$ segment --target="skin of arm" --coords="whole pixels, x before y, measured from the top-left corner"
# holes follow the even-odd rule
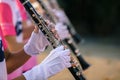
[[[19,52],[15,53],[10,53],[9,50],[6,49],[5,52],[5,56],[6,60],[7,70],[8,74],[12,72],[18,68],[26,62],[31,56],[27,55],[24,50],[23,47],[22,48]],[[36,27],[35,26],[34,32],[37,33],[39,32],[39,29]],[[11,63],[12,63],[12,64],[11,65]]]
[[[16,53],[17,52],[21,50],[19,49],[22,49],[25,43],[22,42],[20,43],[17,42],[15,34],[14,36],[8,35],[9,36],[4,36],[4,37],[6,41],[8,46],[8,50],[12,53]]]
[[[24,20],[23,22],[22,20],[23,32],[23,40],[29,39],[33,30],[34,30],[34,26],[32,22],[31,25],[28,25],[26,20]]]
[[[26,80],[24,76],[22,75],[18,77],[12,80]],[[36,27],[35,26],[34,32],[37,33],[39,32],[39,29]],[[16,53],[16,56],[19,56],[19,54],[17,55]],[[24,52],[25,53],[23,49],[23,52],[21,51],[23,53]],[[27,56],[25,54],[22,55]],[[19,58],[18,61],[20,61]],[[25,59],[24,57],[23,59]],[[21,56],[21,55],[20,54],[20,56]],[[9,57],[10,57],[10,56],[9,55]],[[30,56],[29,55],[29,57],[30,57]],[[16,58],[16,57],[15,56],[15,58]],[[12,59],[11,58],[11,60],[12,60]],[[17,62],[17,61],[16,60],[16,62]]]
[[[25,63],[31,56],[27,55],[24,50],[23,48],[22,50],[16,53],[17,54],[12,54],[8,51],[5,51],[6,64],[7,68],[7,72],[8,74],[14,71]]]

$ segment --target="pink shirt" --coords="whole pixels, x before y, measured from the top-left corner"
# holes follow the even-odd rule
[[[13,17],[12,12],[10,8],[10,6],[5,3],[0,3],[0,7],[1,5],[0,9],[1,13],[0,14],[0,24],[1,28],[4,33],[3,32],[3,36],[12,35],[16,35],[16,33],[14,27],[13,20],[12,15]],[[6,9],[8,10],[3,10]],[[9,14],[8,15],[8,13],[9,13]]]
[[[22,27],[21,23],[22,19],[25,19],[25,14],[24,17],[21,18],[21,14],[23,13],[22,11],[20,15],[19,8],[15,8],[19,6],[16,5],[16,1],[14,0],[1,0],[0,3],[0,26],[2,30],[3,36],[11,36],[9,35],[13,36],[11,35],[15,36],[17,35],[18,42],[22,42]],[[36,57],[31,57],[33,58],[29,59],[27,63],[12,73],[8,75],[8,80],[11,80],[18,76],[22,74],[22,72],[32,68],[35,64],[36,66]]]
[[[16,24],[19,19],[16,18],[19,18],[15,16],[17,16],[17,9],[13,7],[17,7],[13,4],[15,4],[14,1],[8,0],[10,1],[4,0],[0,2],[0,12],[1,10],[0,17],[0,26],[2,30],[3,36],[7,36],[10,35],[8,36],[12,35],[10,36],[14,35],[12,36],[16,35],[16,31],[15,28]],[[8,80],[11,80],[16,77],[22,74],[22,68],[20,68],[18,69],[9,75],[8,76]]]
[[[16,2],[13,0],[2,0],[1,3],[1,10],[0,17],[1,15],[0,19],[1,21],[0,25],[1,23],[1,27],[3,34],[3,36],[12,35],[17,35],[17,40],[18,42],[22,42],[22,37],[23,39],[22,32],[22,22],[21,24],[22,20],[22,19],[18,8],[14,8],[19,6],[16,5]],[[5,9],[7,10],[4,10]]]

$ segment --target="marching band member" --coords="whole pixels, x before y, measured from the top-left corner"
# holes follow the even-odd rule
[[[20,76],[14,79],[15,80],[48,80],[46,79],[56,74],[61,71],[65,68],[71,67],[70,60],[70,50],[68,49],[64,49],[64,47],[62,46],[60,46],[50,52],[50,54],[43,60],[41,64],[39,64],[31,69],[32,70],[27,71]],[[8,68],[6,71],[6,66],[7,64],[12,63],[11,68],[14,68],[11,72],[18,67],[23,64],[24,64],[27,59],[32,55],[36,55],[42,52],[43,50],[44,52],[45,45],[42,45],[46,43],[49,44],[46,39],[37,28],[35,28],[29,40],[24,47],[25,48],[23,48],[18,52],[14,54],[13,52],[13,54],[9,54],[9,55],[6,59],[6,65],[5,63],[3,48],[3,44],[4,44],[4,48],[5,48],[5,44],[4,39],[2,39],[2,36],[3,37],[1,31],[1,27],[0,29],[0,35],[1,39],[0,42],[1,40],[0,47],[0,75],[1,73],[0,78],[0,80],[7,80],[7,72]],[[3,41],[4,43],[2,44]]]
[[[4,34],[2,30],[3,36],[7,35],[6,31],[10,32],[10,35],[14,36],[10,38],[11,37],[6,36],[5,38],[3,37],[1,38],[5,39],[7,44],[9,48],[10,53],[9,54],[5,53],[6,57],[7,72],[10,73],[12,72],[25,63],[30,57],[29,55],[37,55],[35,54],[42,52],[40,51],[44,51],[46,45],[47,47],[48,43],[43,36],[42,34],[42,37],[40,37],[42,33],[41,34],[38,30],[36,35],[35,30],[34,31],[32,34],[31,38],[30,39],[26,45],[26,46],[28,46],[23,48],[21,47],[25,45],[23,44],[16,45],[11,43],[11,41],[14,43],[18,42],[17,41],[15,35],[14,37],[15,33],[15,31],[13,28],[12,30],[7,26],[15,27],[13,26],[17,24],[17,22],[13,20],[16,19],[15,15],[13,15],[12,14],[12,13],[10,9],[11,7],[7,4],[12,4],[12,6],[15,6],[11,8],[17,12],[16,9],[14,9],[16,6],[15,0],[10,0],[4,1],[6,0],[1,0],[0,3],[0,7],[1,11],[0,16],[0,27],[1,25],[0,29],[4,30],[6,29],[5,33]],[[44,69],[40,67],[43,66],[44,66],[48,64],[48,68],[47,66],[46,69],[49,68],[47,69],[51,68],[51,67],[56,65],[55,72],[52,68],[50,71],[41,71],[46,73],[44,75],[44,77],[42,74],[42,76],[37,79],[39,79],[44,80],[41,78],[47,78],[57,73],[63,69],[67,67],[70,67],[70,62],[69,64],[70,59],[69,55],[70,51],[68,50],[63,50],[63,47],[60,47],[54,50],[50,53],[51,55],[39,65],[31,70],[25,73],[24,76],[27,80],[30,80],[30,79],[28,79],[27,78],[31,76],[32,73],[33,76],[33,79],[32,77],[31,80],[35,80],[36,80],[37,77],[34,76],[36,76],[40,75],[41,72],[38,73],[38,74],[33,75],[33,72],[36,73],[36,70],[42,69],[39,71],[43,70]],[[11,45],[11,44],[15,46],[19,46],[14,48]],[[33,46],[33,41],[34,43],[36,40],[36,44],[34,45]],[[24,53],[32,53],[28,55]],[[62,55],[62,53],[67,53],[64,55]],[[21,50],[17,50],[19,49],[20,46],[21,48]],[[16,61],[17,58],[20,61]],[[11,15],[14,17],[12,18],[11,19]],[[52,59],[51,58],[53,55],[54,57]],[[20,16],[18,13],[17,16]],[[5,51],[7,50],[5,47]],[[50,61],[48,60],[50,59],[52,60]],[[18,75],[14,77],[20,76]],[[54,61],[56,64],[53,63]],[[6,13],[10,12],[9,13],[9,14]],[[6,17],[9,16],[9,18]],[[20,20],[19,17],[18,20]],[[58,64],[59,66],[59,67],[57,66]],[[3,9],[8,9],[6,10]],[[6,26],[4,27],[1,26]],[[10,41],[9,43],[7,42]],[[59,53],[56,52],[61,52]],[[60,61],[63,60],[62,62]],[[7,20],[7,24],[6,22]],[[39,42],[39,46],[38,44]],[[31,44],[32,46],[30,46]],[[24,50],[25,48],[25,52]],[[50,63],[48,62],[52,62]],[[9,2],[11,3],[8,3]],[[7,11],[9,12],[6,12]],[[12,31],[9,31],[10,30]],[[33,37],[35,38],[32,38]],[[10,54],[11,53],[13,54]],[[59,62],[56,62],[57,61]],[[51,72],[52,71],[54,72]]]
[[[23,41],[23,32],[21,31],[23,31],[22,27],[23,29],[22,21],[26,19],[22,17],[25,17],[25,15],[23,15],[19,14],[25,12],[24,8],[21,3],[21,6],[18,0],[14,1],[7,0],[3,0],[2,2],[1,0],[1,6],[2,6],[5,8],[0,11],[2,12],[1,15],[2,15],[1,20],[2,18],[1,24],[2,24],[1,26],[2,32],[8,47],[7,48],[10,52],[15,53],[21,49],[23,48],[21,47],[23,47],[25,43]],[[31,68],[37,64],[37,61],[36,56],[32,56],[25,64],[13,72],[8,75],[8,80],[10,80],[20,75],[27,70],[31,69]]]

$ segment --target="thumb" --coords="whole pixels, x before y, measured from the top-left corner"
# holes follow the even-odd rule
[[[39,32],[39,28],[36,26],[35,25],[34,32],[37,33]]]

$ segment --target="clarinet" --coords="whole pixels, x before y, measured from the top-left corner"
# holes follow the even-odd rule
[[[67,27],[70,33],[73,38],[73,39],[77,44],[81,42],[82,40],[80,36],[75,30],[72,24],[66,15],[67,14],[65,14],[67,20],[68,21],[63,23],[67,26]],[[59,5],[57,1],[58,0],[46,0],[51,4],[49,5],[54,5],[54,3],[57,8],[61,8]],[[63,9],[61,9],[61,10],[62,10]]]
[[[55,37],[52,32],[48,29],[45,21],[42,17],[42,16],[37,13],[31,4],[28,0],[20,0],[21,4],[22,3],[29,14],[34,22],[39,28],[45,36],[52,46],[53,48],[57,48],[55,47],[62,45],[62,41],[60,41],[56,38]],[[71,62],[72,67],[68,68],[68,69],[71,73],[75,79],[76,80],[86,80],[83,74],[82,75],[81,67],[80,66],[75,64],[74,60],[72,57]]]
[[[63,40],[69,47],[73,53],[74,53],[78,60],[81,65],[82,69],[85,70],[90,66],[84,59],[80,53],[79,49],[76,47],[78,47],[76,43],[75,43],[73,38],[71,36],[70,38]],[[56,20],[51,14],[48,10],[44,3],[40,0],[37,0],[38,2],[45,11],[50,20],[54,21],[52,22],[56,24]]]

